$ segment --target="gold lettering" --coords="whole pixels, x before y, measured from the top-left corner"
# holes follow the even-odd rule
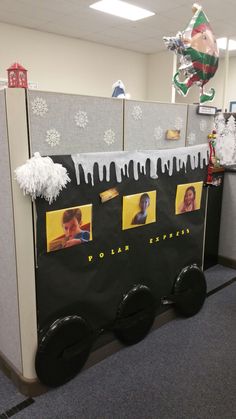
[[[153,239],[152,237],[149,241],[149,244],[152,244],[153,243]]]
[[[179,235],[179,231],[177,231],[176,234],[177,238]]]
[[[172,238],[173,237],[173,233],[170,233],[169,236],[169,238]]]
[[[91,262],[93,258],[93,256],[91,255],[89,256],[88,257],[88,261]]]
[[[165,240],[167,237],[165,233],[163,236],[163,240]]]
[[[121,253],[122,251],[123,250],[119,247],[117,251],[117,253]]]
[[[125,247],[125,251],[129,251],[129,245],[126,245]]]
[[[102,251],[99,255],[99,258],[103,258],[104,257],[104,253]]]
[[[114,249],[111,249],[111,255],[114,255],[116,253]]]
[[[155,242],[159,242],[159,237],[160,236],[156,237]]]
[[[190,232],[190,231],[187,227],[186,232],[188,235]]]
[[[181,235],[184,235],[185,234],[185,230],[182,230],[181,233]]]

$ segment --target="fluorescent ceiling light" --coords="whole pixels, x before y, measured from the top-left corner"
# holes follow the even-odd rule
[[[156,14],[145,9],[135,6],[123,1],[117,0],[103,0],[95,3],[89,6],[90,7],[94,9],[120,17],[130,20],[135,21],[151,16],[155,15]]]
[[[217,39],[217,44],[219,49],[221,49],[226,50],[227,46],[227,38],[225,37],[223,38],[221,38]],[[236,50],[236,41],[234,40],[229,39],[229,48],[228,46],[229,51]]]

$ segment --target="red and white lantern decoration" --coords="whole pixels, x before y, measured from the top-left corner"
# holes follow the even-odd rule
[[[28,88],[27,75],[27,70],[22,66],[18,63],[14,63],[12,66],[7,69],[8,73],[8,87],[11,88]]]

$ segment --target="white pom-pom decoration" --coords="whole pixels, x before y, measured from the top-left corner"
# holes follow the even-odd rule
[[[60,192],[66,185],[66,184],[71,181],[66,170],[61,164],[54,163],[50,157],[41,157],[37,151],[32,158],[28,159],[26,163],[19,167],[15,171],[15,177],[20,187],[25,195],[30,195],[33,201],[38,197],[42,197],[51,204],[58,196]]]

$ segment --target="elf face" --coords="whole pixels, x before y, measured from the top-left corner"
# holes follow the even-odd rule
[[[210,29],[206,28],[204,31],[196,33],[191,39],[191,47],[197,51],[203,53],[214,56],[218,57],[218,49],[215,37]]]

